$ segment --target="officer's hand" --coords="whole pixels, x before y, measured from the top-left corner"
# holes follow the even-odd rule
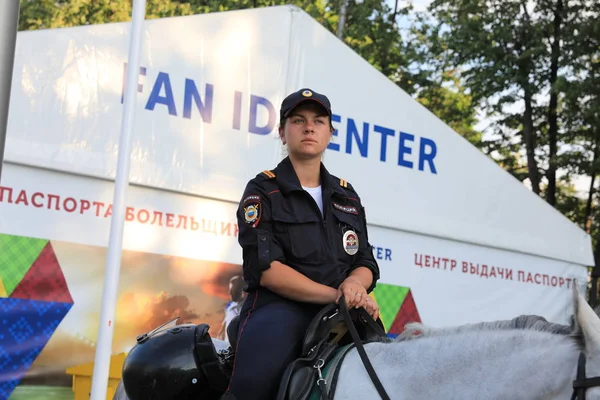
[[[368,297],[365,303],[364,307],[368,314],[376,321],[379,316],[379,307],[377,303],[370,297]]]
[[[337,304],[342,295],[344,295],[348,308],[356,307],[355,308],[365,307],[366,302],[369,297],[363,285],[357,279],[352,277],[347,277],[338,288],[338,295],[336,301]]]

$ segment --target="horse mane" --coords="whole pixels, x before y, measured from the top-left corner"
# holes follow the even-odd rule
[[[421,323],[410,323],[405,326],[405,330],[398,336],[397,341],[411,340],[427,336],[443,336],[472,331],[507,330],[513,329],[532,330],[551,333],[553,334],[570,335],[577,329],[572,321],[570,325],[564,325],[548,322],[545,318],[535,315],[522,315],[510,320],[488,321],[483,322],[466,324],[457,326],[438,328],[428,327]]]
[[[521,315],[510,320],[487,321],[483,322],[466,324],[450,327],[436,328],[428,327],[421,323],[410,323],[405,326],[405,330],[394,340],[399,341],[405,341],[434,336],[445,336],[458,334],[466,332],[479,331],[516,330],[530,330],[559,335],[569,336],[575,340],[580,347],[584,346],[584,339],[583,334],[573,314],[569,319],[569,324],[565,325],[549,322],[544,317],[536,315]],[[596,314],[600,316],[600,305],[594,310]]]

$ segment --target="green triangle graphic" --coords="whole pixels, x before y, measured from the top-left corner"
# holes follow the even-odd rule
[[[376,300],[379,306],[381,318],[385,328],[386,332],[389,330],[409,290],[408,287],[399,286],[387,284],[380,284],[378,283],[374,290]]]
[[[47,240],[0,234],[0,277],[4,285],[7,295],[10,296],[13,291],[25,275],[33,263],[38,257],[44,247],[48,242]]]

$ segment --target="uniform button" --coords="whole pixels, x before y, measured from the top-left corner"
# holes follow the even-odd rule
[[[266,242],[266,237],[264,236],[260,236],[260,240],[264,242],[265,240]]]

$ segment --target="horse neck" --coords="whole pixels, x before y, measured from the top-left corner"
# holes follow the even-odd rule
[[[539,399],[570,398],[579,350],[571,337],[542,332],[522,330],[465,332],[447,336],[426,337],[406,342],[378,345],[372,349],[377,371],[381,371],[395,364],[393,375],[387,376],[388,384],[393,384],[398,393],[406,393],[406,398],[450,399],[454,398],[519,399]],[[410,386],[410,391],[403,390]],[[406,378],[398,380],[398,376]]]

